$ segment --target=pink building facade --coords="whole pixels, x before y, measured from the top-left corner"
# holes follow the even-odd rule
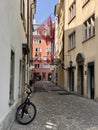
[[[33,77],[37,80],[44,80],[46,81],[51,80],[51,71],[50,67],[51,59],[51,43],[46,43],[46,42],[39,34],[37,30],[37,27],[38,29],[39,25],[34,25],[34,28],[35,32],[34,30],[33,35],[32,50],[32,60],[33,58],[32,63],[33,67],[34,65],[33,73]]]

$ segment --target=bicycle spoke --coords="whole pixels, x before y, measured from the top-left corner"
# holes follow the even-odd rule
[[[28,87],[29,91],[28,90],[24,91],[27,93],[27,96],[23,104],[20,105],[17,109],[16,116],[16,120],[21,124],[25,125],[29,123],[34,120],[34,119],[36,115],[36,109],[35,105],[31,102],[30,101],[30,96],[32,92],[32,91],[29,85],[26,83],[25,86],[27,86],[27,89]]]
[[[19,122],[19,123],[23,124],[27,124],[31,122],[35,117],[36,113],[36,109],[34,105],[31,103],[27,106],[27,107],[22,110],[20,108],[17,116],[17,118]]]

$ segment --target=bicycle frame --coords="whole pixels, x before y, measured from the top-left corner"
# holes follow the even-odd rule
[[[30,101],[30,97],[32,96],[30,96],[32,92],[31,87],[30,89],[29,85],[25,84],[28,86],[29,90],[28,92],[28,90],[24,92],[28,93],[27,94],[27,96],[23,102],[20,106],[18,106],[16,113],[16,119],[20,124],[24,125],[28,124],[32,121],[33,121],[36,115],[36,108],[34,104]],[[24,120],[25,119],[27,120]]]

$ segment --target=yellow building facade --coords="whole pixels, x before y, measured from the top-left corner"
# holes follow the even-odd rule
[[[63,85],[64,89],[65,89],[74,93],[76,93],[85,97],[96,100],[98,99],[98,78],[97,80],[98,74],[98,28],[98,11],[97,7],[98,3],[98,0],[63,0],[65,1],[64,6],[64,11],[61,12],[65,12],[64,15],[64,51],[63,55],[64,59],[63,70],[64,83]],[[59,30],[59,35],[60,37],[60,28]],[[61,41],[59,37],[59,42]],[[60,75],[58,76],[61,76],[61,74],[59,73]],[[61,20],[59,21],[62,21],[62,17]],[[59,79],[62,81],[60,78]]]
[[[62,67],[62,62],[63,62],[64,58],[63,56],[64,50],[64,1],[63,0],[59,0],[59,2],[57,6],[56,5],[57,14],[55,15],[58,15],[58,43],[57,52],[57,56],[60,61],[62,61],[59,65],[58,64],[57,71],[58,77],[57,75],[58,79],[57,77],[58,81],[57,79],[57,84],[61,86],[62,88],[64,84],[64,73]]]

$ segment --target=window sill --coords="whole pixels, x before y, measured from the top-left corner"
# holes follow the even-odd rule
[[[69,24],[74,20],[76,16],[75,16],[67,23]]]
[[[87,39],[82,42],[83,43],[84,43],[93,38],[94,36],[95,38],[95,34],[93,35]]]
[[[82,7],[83,8],[87,5],[90,0],[89,0],[85,2]]]
[[[69,52],[75,49],[77,47],[73,47],[73,48],[68,49],[68,53]]]

